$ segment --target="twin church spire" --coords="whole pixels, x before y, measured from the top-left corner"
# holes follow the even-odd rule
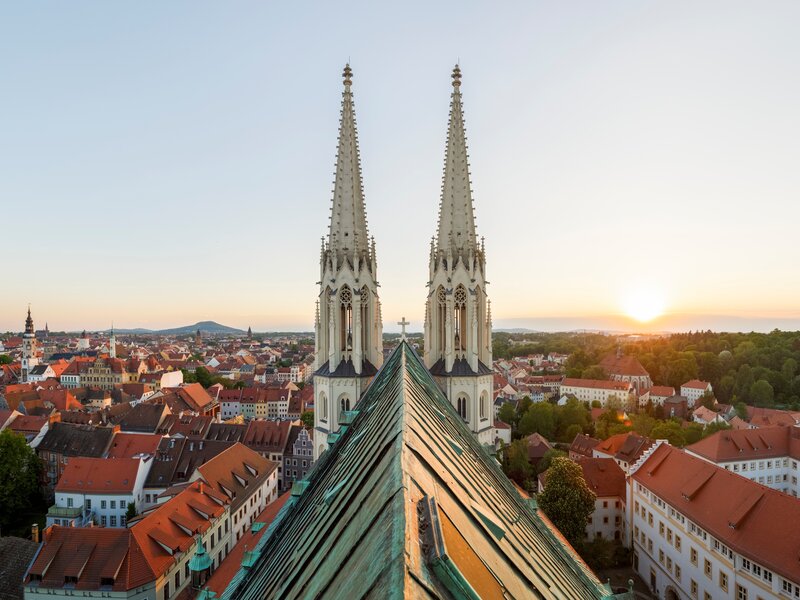
[[[349,64],[344,67],[342,101],[334,186],[328,238],[323,238],[320,259],[320,287],[315,316],[315,459],[327,448],[328,436],[336,433],[383,362],[382,316],[378,290],[375,244],[368,232],[352,87],[353,74]],[[453,84],[437,233],[431,245],[430,273],[425,325],[425,362],[456,409],[482,442],[490,443],[494,417],[489,405],[492,384],[491,365],[491,320],[485,289],[483,247],[477,243],[461,95],[461,71],[457,64],[452,73]]]

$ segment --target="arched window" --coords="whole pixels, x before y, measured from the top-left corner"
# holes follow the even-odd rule
[[[445,350],[446,328],[446,294],[443,286],[439,286],[436,293],[436,321],[437,331],[436,342],[439,351],[439,355],[443,356]]]
[[[360,307],[361,313],[360,317],[361,327],[361,348],[363,353],[368,356],[370,326],[369,315],[369,309],[370,291],[366,285],[361,288],[360,298],[361,302]]]
[[[467,329],[466,322],[466,314],[467,292],[463,285],[459,285],[456,289],[454,295],[454,348],[457,354],[463,354],[466,347],[466,333]]]
[[[319,406],[317,409],[319,412],[321,420],[327,420],[328,416],[328,408],[327,399],[325,393],[321,392],[319,396],[318,401]]]
[[[456,408],[458,413],[464,421],[468,421],[468,398],[463,393],[457,397]]]
[[[349,397],[345,396],[344,396],[340,398],[340,408],[341,412],[349,411],[350,409],[350,401]]]
[[[488,414],[488,394],[484,390],[481,395],[480,402],[480,419],[486,419]]]
[[[352,331],[353,324],[352,305],[352,292],[348,286],[343,286],[339,293],[340,307],[340,349],[343,353],[351,351],[353,346]]]

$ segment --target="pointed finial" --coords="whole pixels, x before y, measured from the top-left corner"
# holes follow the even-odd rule
[[[352,70],[348,62],[344,67],[343,74],[344,84],[346,88],[349,88],[352,83]]]
[[[453,72],[451,76],[453,80],[453,84],[452,84],[454,88],[458,88],[461,84],[461,72],[460,68],[457,63],[454,67]]]

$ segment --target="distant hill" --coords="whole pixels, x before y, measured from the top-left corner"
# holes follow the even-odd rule
[[[114,329],[117,334],[143,334],[166,335],[171,335],[175,336],[195,334],[198,329],[204,334],[242,334],[247,333],[243,330],[226,326],[213,321],[204,321],[181,327],[158,330],[154,330],[141,328],[129,329]],[[107,329],[105,333],[110,333]]]

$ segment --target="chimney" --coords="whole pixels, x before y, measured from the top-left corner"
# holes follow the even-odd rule
[[[204,482],[201,480],[199,480],[198,490],[200,494],[203,494],[204,492]]]
[[[31,537],[32,541],[38,544],[39,542],[39,527],[38,523],[34,523],[31,527]]]

